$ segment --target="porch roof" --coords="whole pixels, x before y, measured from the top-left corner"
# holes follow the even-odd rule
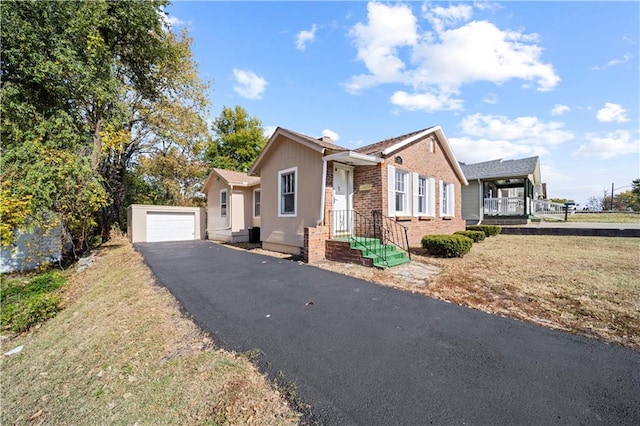
[[[363,166],[366,165],[374,165],[383,162],[382,158],[357,152],[351,151],[344,151],[322,157],[325,161],[335,161],[349,165]]]
[[[460,165],[467,179],[485,179],[515,177],[525,177],[531,175],[540,179],[536,175],[539,170],[539,156],[521,159],[505,160],[500,159],[471,164],[467,164],[461,163]]]

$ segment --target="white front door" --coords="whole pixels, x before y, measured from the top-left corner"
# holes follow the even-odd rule
[[[353,179],[353,169],[344,166],[334,165],[334,177],[333,186],[334,190],[333,209],[333,213],[334,235],[349,235],[351,230],[352,219],[352,209]]]

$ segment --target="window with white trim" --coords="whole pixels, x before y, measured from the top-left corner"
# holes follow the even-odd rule
[[[254,190],[254,194],[253,198],[254,204],[254,212],[253,216],[256,217],[260,217],[261,203],[261,191],[259,190]]]
[[[404,214],[409,212],[408,192],[409,186],[408,178],[410,173],[397,169],[395,171],[395,210],[396,214]]]
[[[278,173],[279,177],[279,216],[296,216],[297,194],[297,167],[294,168],[283,170]]]
[[[427,187],[428,179],[422,176],[418,176],[417,181],[417,197],[416,210],[419,215],[426,215],[427,211]]]
[[[435,199],[436,195],[435,190],[435,179],[412,173],[413,199],[413,216],[435,216]]]
[[[440,181],[440,217],[453,217],[455,214],[455,189],[454,184]]]
[[[226,217],[227,215],[227,190],[226,189],[220,191],[220,216],[222,217]]]

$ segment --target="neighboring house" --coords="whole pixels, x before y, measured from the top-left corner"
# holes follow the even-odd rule
[[[15,239],[14,243],[6,247],[0,247],[0,273],[18,272],[34,270],[41,266],[52,263],[58,262],[62,259],[63,241],[63,235],[62,226],[58,224],[49,226],[50,230],[35,226],[20,230],[14,232]]]
[[[462,215],[468,224],[487,223],[499,223],[506,224],[525,223],[535,214],[539,207],[537,200],[546,200],[546,184],[541,183],[540,164],[539,156],[521,159],[507,160],[500,159],[472,164],[460,164],[469,185],[462,189]]]
[[[373,245],[373,239],[382,240],[386,246],[407,250],[409,246],[419,246],[423,235],[439,233],[449,234],[464,229],[465,224],[461,214],[461,185],[468,184],[440,125],[351,150],[335,145],[326,137],[318,139],[278,127],[248,173],[252,176],[260,176],[262,195],[261,239],[264,249],[302,255],[305,261],[311,262],[325,258],[336,260],[340,256],[356,262],[367,263],[336,243],[347,241],[366,246]],[[377,247],[378,253],[374,257],[387,256],[385,247],[381,252]],[[381,266],[389,266],[393,262],[382,258]]]
[[[261,220],[261,201],[260,178],[246,175],[246,173],[214,168],[210,173],[203,187],[203,191],[207,196],[207,220],[206,233],[208,239],[229,242],[244,242],[249,241],[249,234],[250,228],[259,229]]]

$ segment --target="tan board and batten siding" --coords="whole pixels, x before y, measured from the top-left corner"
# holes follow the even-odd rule
[[[186,217],[193,217],[193,230],[187,238],[187,233],[182,230],[176,235],[180,235],[179,239],[172,239],[170,235],[163,241],[174,241],[186,239],[200,240],[205,238],[205,223],[206,219],[204,209],[199,207],[158,206],[156,205],[129,205],[127,212],[127,222],[128,230],[127,234],[132,243],[143,242],[149,241],[148,228],[150,223],[149,216],[152,215],[151,223],[162,224],[161,220],[155,221],[157,219],[173,217],[177,218]],[[152,239],[157,241],[160,236],[151,235]],[[182,224],[179,226],[184,226],[185,221],[177,220]]]
[[[320,214],[320,209],[322,186],[322,153],[309,148],[300,143],[289,140],[281,135],[269,152],[269,161],[264,161],[260,171],[261,183],[263,194],[278,194],[279,172],[290,168],[297,167],[296,215],[292,217],[278,217],[278,197],[262,197],[262,217],[261,236],[263,248],[271,250],[294,254],[300,254],[300,249],[304,243],[304,227],[316,227]]]

